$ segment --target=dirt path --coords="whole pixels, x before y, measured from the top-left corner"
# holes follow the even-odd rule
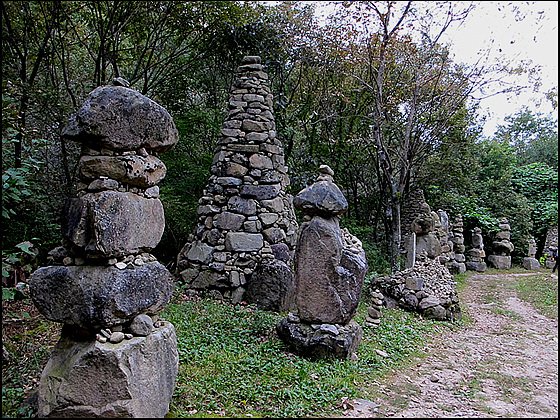
[[[505,274],[497,275],[476,274],[469,277],[467,286],[460,297],[463,311],[472,321],[459,328],[442,330],[442,334],[426,349],[427,355],[424,359],[417,359],[410,367],[399,372],[388,382],[380,386],[378,395],[372,401],[358,400],[354,402],[354,408],[345,412],[345,417],[390,417],[409,418],[432,417],[558,417],[558,322],[540,314],[529,304],[519,299],[512,288],[505,287],[512,277],[531,274]]]

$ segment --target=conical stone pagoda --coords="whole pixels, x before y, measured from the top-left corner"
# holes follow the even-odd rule
[[[283,146],[277,137],[273,107],[273,96],[268,85],[268,77],[258,56],[245,56],[238,68],[230,93],[227,114],[218,139],[209,180],[199,201],[197,227],[179,254],[177,264],[179,276],[190,289],[211,291],[216,298],[230,298],[235,303],[247,297],[264,309],[281,310],[293,308],[293,273],[290,266],[298,228],[293,207],[293,198],[285,191],[289,184],[288,169],[285,164]],[[274,293],[274,296],[262,296],[262,290]]]

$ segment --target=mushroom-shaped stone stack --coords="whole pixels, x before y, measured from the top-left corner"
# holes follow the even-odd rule
[[[486,263],[484,262],[485,254],[483,242],[482,231],[479,227],[475,227],[473,231],[472,240],[472,248],[468,252],[469,261],[466,264],[466,268],[473,271],[484,272],[487,267]]]
[[[82,143],[82,152],[77,169],[79,180],[77,197],[68,199],[62,223],[63,245],[50,252],[54,265],[40,268],[32,275],[29,285],[32,299],[39,310],[47,319],[64,324],[60,340],[43,372],[39,389],[39,416],[107,416],[162,417],[167,413],[178,368],[178,357],[175,330],[172,324],[158,319],[158,314],[169,302],[172,292],[172,274],[149,253],[161,240],[165,224],[163,206],[159,198],[158,182],[165,176],[166,168],[156,153],[170,149],[178,141],[178,133],[172,118],[164,108],[133,89],[123,79],[117,79],[114,86],[101,86],[91,92],[62,134],[66,138]]]
[[[488,256],[488,262],[496,269],[511,269],[511,253],[514,249],[514,244],[510,241],[511,235],[511,228],[507,218],[503,217],[498,225],[500,229],[495,235],[494,240],[492,243],[492,248],[493,254]]]
[[[324,164],[320,168],[321,173],[315,183],[301,191],[294,199],[294,206],[304,212],[306,221],[301,226],[294,259],[296,288],[296,300],[297,314],[291,314],[277,325],[277,330],[281,338],[292,346],[298,353],[315,358],[332,358],[350,359],[360,343],[362,335],[361,327],[352,319],[357,310],[362,290],[364,278],[368,268],[361,242],[345,229],[340,229],[338,216],[347,210],[348,204],[340,189],[332,182],[333,170]]]

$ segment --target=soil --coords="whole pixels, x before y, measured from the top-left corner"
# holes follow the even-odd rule
[[[425,357],[420,357],[379,385],[378,392],[371,400],[355,400],[350,403],[344,417],[387,417],[410,418],[445,417],[521,417],[558,418],[558,321],[542,315],[529,304],[519,299],[514,289],[506,286],[513,276],[528,276],[536,273],[518,274],[509,273],[496,275],[478,273],[467,278],[467,285],[460,294],[460,302],[465,320],[461,327],[441,330],[441,335],[433,338],[425,350]]]

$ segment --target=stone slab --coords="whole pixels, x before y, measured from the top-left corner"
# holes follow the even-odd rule
[[[117,344],[100,342],[95,340],[77,341],[63,335],[56,345],[47,364],[42,373],[38,393],[38,417],[79,417],[84,418],[107,417],[162,418],[168,413],[178,371],[178,360],[177,340],[174,326],[168,322],[160,322],[150,335],[122,341]]]
[[[150,262],[132,269],[121,270],[113,266],[51,266],[39,268],[32,274],[29,281],[30,295],[38,310],[49,320],[90,329],[102,328],[124,323],[131,320],[140,313],[156,314],[166,306],[170,300],[173,288],[170,272],[160,262]]]

